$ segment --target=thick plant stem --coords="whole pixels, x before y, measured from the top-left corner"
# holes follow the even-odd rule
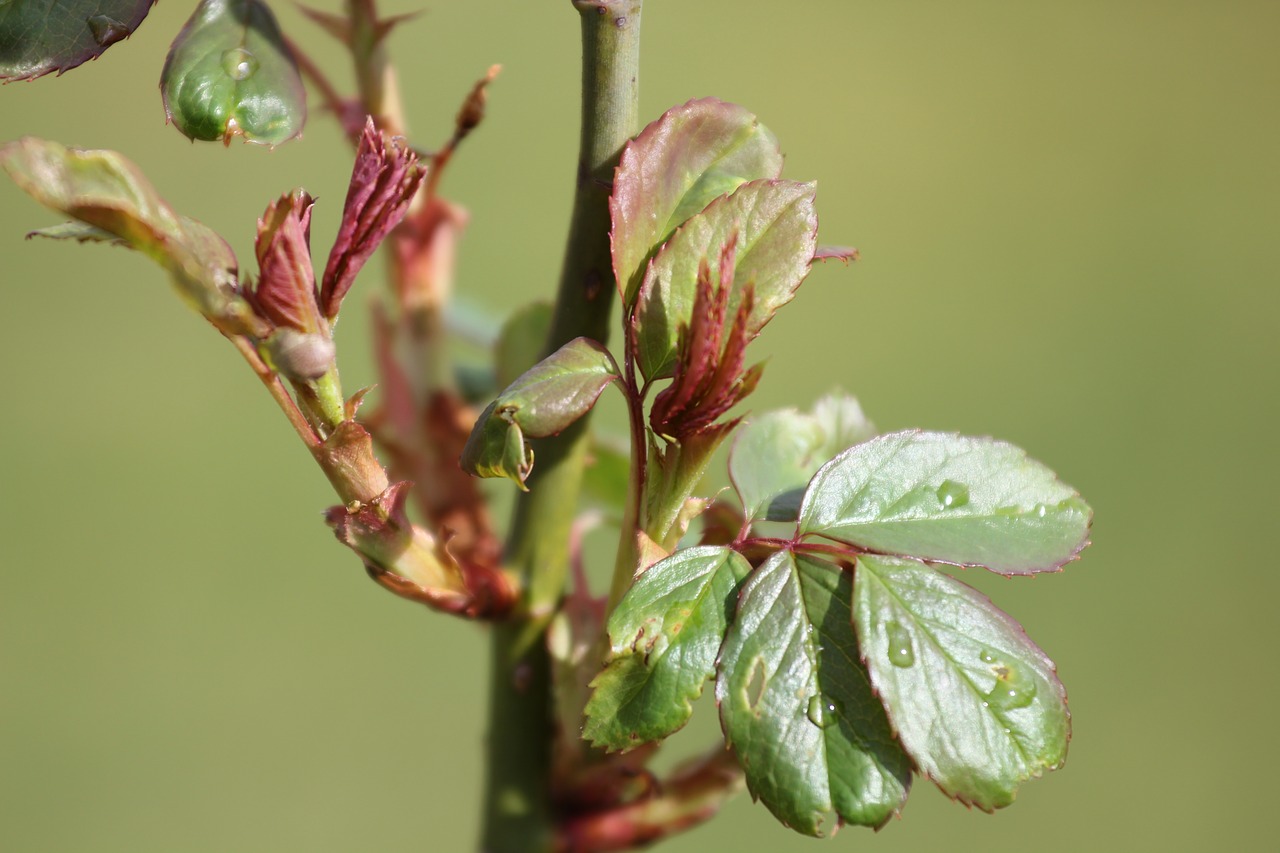
[[[495,629],[483,850],[487,853],[535,853],[554,849],[557,825],[551,799],[551,740],[554,730],[549,660],[544,631],[562,595],[569,570],[568,543],[581,485],[588,438],[585,418],[560,435],[539,445],[529,493],[518,502],[507,550],[508,563],[519,570],[525,585],[522,607],[511,623]],[[583,49],[582,122],[577,180],[571,223],[547,353],[583,334],[603,343],[607,339],[614,289],[610,252],[608,198],[613,169],[623,145],[638,129],[638,79],[641,0],[572,0],[581,20]]]

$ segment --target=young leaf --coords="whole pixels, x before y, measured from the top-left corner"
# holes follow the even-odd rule
[[[823,536],[869,550],[967,566],[982,566],[1001,574],[1023,574],[1060,569],[1086,546],[1092,512],[1075,491],[1058,480],[1052,471],[1013,445],[987,438],[972,438],[946,433],[907,431],[885,435],[845,451],[825,465],[810,483],[799,515],[799,534]]]
[[[681,550],[641,573],[608,620],[611,654],[608,665],[592,682],[594,692],[586,707],[585,739],[611,750],[624,750],[664,738],[682,727],[692,715],[692,703],[702,692],[704,682],[714,675],[716,654],[722,642],[738,585],[752,569],[742,556],[724,547],[698,547]]]
[[[30,80],[55,71],[60,74],[98,57],[109,47],[127,38],[139,27],[155,0],[60,0],[56,3],[45,0],[8,0],[0,4],[0,80]]]
[[[251,142],[276,145],[298,136],[306,119],[306,96],[297,68],[270,9],[261,0],[203,0],[173,42],[162,72],[161,87],[166,115],[184,135],[194,140],[229,142],[236,134]]]
[[[883,708],[862,665],[850,618],[851,584],[848,573],[833,565],[780,551],[755,570],[742,587],[737,609],[720,654],[716,696],[727,742],[735,749],[751,791],[785,824],[807,835],[821,835],[823,821],[832,814],[841,822],[880,827],[901,808],[910,786],[910,763],[894,738]]]
[[[727,306],[727,316],[734,316],[749,286],[754,298],[746,329],[753,338],[781,306],[790,301],[809,270],[816,238],[817,221],[814,205],[815,185],[769,180],[743,184],[730,196],[719,198],[679,228],[650,264],[636,302],[637,362],[646,379],[668,376],[676,363],[680,327],[690,323],[698,290],[699,270],[705,258],[714,264],[727,246],[734,245],[734,289]]]
[[[133,163],[113,151],[71,149],[51,141],[27,137],[0,147],[0,165],[21,189],[37,201],[111,235],[160,264],[170,275],[177,290],[191,305],[227,334],[258,333],[263,331],[249,307],[236,291],[237,261],[224,240],[201,223],[175,213],[158,194]]]
[[[386,237],[403,219],[424,175],[418,164],[418,157],[402,138],[388,136],[375,127],[372,117],[368,117],[361,135],[338,234],[329,256],[322,281],[320,304],[326,318],[332,321],[337,317],[341,303],[361,268]]]
[[[746,520],[795,521],[805,487],[819,468],[835,454],[874,435],[874,426],[867,420],[855,397],[833,394],[819,400],[811,414],[794,409],[777,410],[753,417],[739,430],[729,456],[729,473],[743,507]]]
[[[512,480],[523,490],[527,490],[524,483],[532,469],[535,454],[527,445],[519,425],[510,417],[498,412],[498,401],[488,406],[479,417],[464,447],[459,463],[464,471],[476,477],[487,478],[505,477]]]
[[[619,378],[615,363],[604,346],[585,337],[571,341],[524,373],[508,386],[478,419],[463,451],[461,462],[463,469],[478,477],[508,477],[522,486],[532,468],[534,452],[525,445],[525,437],[542,437],[557,434],[589,411],[605,388]]]
[[[685,220],[704,209],[715,198],[733,191],[746,181],[779,177],[784,163],[774,135],[744,108],[712,99],[700,99],[671,109],[650,125],[625,147],[615,174],[611,199],[613,267],[626,306],[631,304],[640,285],[647,259]]]
[[[937,783],[948,796],[989,811],[1012,803],[1018,783],[1060,766],[1064,760],[1071,731],[1065,691],[1057,677],[1053,662],[1027,637],[1021,626],[977,591],[918,561],[862,554],[857,560],[853,614],[864,660],[901,741],[921,772]]]
[[[617,369],[607,349],[596,341],[581,336],[573,340],[523,373],[500,394],[497,401],[498,412],[515,420],[530,437],[542,437],[557,434],[590,410],[604,389],[619,378]]]

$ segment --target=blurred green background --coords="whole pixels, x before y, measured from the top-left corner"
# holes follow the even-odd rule
[[[693,96],[715,95],[752,108],[782,139],[789,177],[819,180],[823,241],[859,245],[864,261],[819,268],[754,349],[771,359],[754,408],[809,403],[834,385],[855,393],[883,429],[919,426],[998,436],[1021,444],[1083,491],[1097,511],[1093,548],[1059,575],[1008,581],[967,572],[1056,659],[1072,700],[1075,738],[1066,769],[1024,787],[1015,806],[992,817],[966,810],[920,782],[901,819],[877,835],[849,828],[824,849],[782,828],[746,797],[664,850],[1208,851],[1273,849],[1278,572],[1273,541],[1280,469],[1275,444],[1280,198],[1280,4],[1273,2],[731,2],[647,3],[641,110],[647,119]],[[176,300],[154,266],[122,250],[21,240],[55,218],[0,181],[0,412],[0,849],[11,851],[465,851],[474,848],[480,790],[486,642],[481,628],[434,615],[379,591],[321,524],[332,494],[266,396],[223,341]],[[466,295],[498,316],[552,290],[563,244],[577,138],[577,19],[566,0],[437,3],[392,37],[415,141],[430,148],[447,133],[459,98],[490,63],[503,62],[488,118],[449,171],[444,190],[472,210],[459,273]],[[193,4],[160,4],[134,38],[65,77],[0,87],[0,139],[33,133],[84,146],[116,148],[139,161],[174,206],[228,235],[248,269],[255,218],[274,195],[301,184],[320,197],[313,232],[324,253],[340,213],[350,155],[318,108],[302,142],[275,149],[190,144],[164,123],[156,84],[166,47]],[[338,332],[347,388],[372,382],[362,298]],[[281,3],[284,28],[332,64],[341,61],[328,38]],[[688,739],[716,733],[706,706]]]

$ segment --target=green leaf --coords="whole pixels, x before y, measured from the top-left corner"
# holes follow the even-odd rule
[[[706,207],[714,198],[731,192],[747,181],[779,177],[784,163],[775,137],[755,116],[738,106],[713,99],[700,99],[671,109],[625,146],[615,175],[611,199],[613,267],[626,306],[633,302],[650,256],[683,222]]]
[[[4,0],[0,5],[0,80],[30,80],[55,71],[60,74],[99,56],[112,45],[128,37],[136,30],[148,13],[155,0],[13,0]]]
[[[704,682],[714,675],[716,655],[722,642],[738,585],[752,569],[742,556],[724,547],[696,547],[679,551],[641,573],[608,620],[611,654],[606,668],[591,682],[594,691],[586,707],[585,739],[611,750],[624,750],[664,738],[682,727],[692,715],[692,703],[702,692]]]
[[[1021,626],[974,589],[917,561],[865,555],[858,557],[855,578],[854,621],[872,683],[884,702],[901,742],[919,769],[953,798],[989,811],[1012,803],[1019,783],[1063,764],[1070,735],[1070,719],[1065,692],[1051,660],[1026,635]]]
[[[743,507],[746,520],[795,521],[804,489],[816,471],[836,453],[874,436],[875,428],[866,418],[856,398],[833,393],[819,400],[811,414],[793,408],[773,411],[751,417],[739,431],[729,456],[729,473]]]
[[[590,410],[604,389],[619,378],[616,366],[608,351],[601,343],[579,336],[523,373],[500,394],[497,401],[497,412],[515,421],[530,437],[542,437],[557,434]]]
[[[508,477],[522,487],[532,469],[533,451],[526,444],[525,437],[544,437],[559,433],[591,409],[604,389],[619,378],[615,363],[604,346],[584,336],[571,341],[516,378],[479,417],[463,451],[461,463],[464,470],[478,477]]]
[[[459,463],[463,470],[474,476],[484,478],[509,478],[523,490],[528,491],[524,484],[531,471],[534,460],[533,450],[528,447],[521,429],[514,419],[498,411],[498,404],[496,400],[484,410],[477,420],[460,457]]]
[[[516,310],[502,325],[495,348],[495,368],[498,386],[504,388],[509,385],[539,359],[543,353],[552,322],[552,306],[546,302],[533,302]]]
[[[906,431],[882,436],[843,452],[815,474],[805,496],[799,519],[800,535],[819,535],[873,551],[968,566],[982,566],[1004,575],[1057,570],[1086,547],[1092,511],[1072,488],[1060,482],[1050,470],[1013,445],[987,438],[972,438],[946,433]]]
[[[70,216],[149,256],[168,271],[178,292],[198,311],[228,334],[255,333],[263,331],[237,289],[237,261],[226,242],[203,224],[176,213],[158,194],[134,164],[113,151],[71,149],[51,141],[27,137],[0,147],[0,165],[20,188],[39,203]],[[70,236],[67,226],[58,226],[58,236]],[[96,236],[87,231],[74,235],[79,239]]]
[[[744,184],[731,195],[714,200],[704,211],[689,219],[658,252],[647,271],[636,302],[637,362],[646,378],[653,379],[669,375],[676,362],[679,328],[691,322],[700,267],[705,260],[711,264],[712,284],[719,284],[719,259],[725,247],[734,242],[735,271],[733,288],[725,316],[734,317],[748,285],[755,295],[746,331],[751,337],[758,333],[780,307],[790,301],[809,270],[816,240],[817,219],[814,207],[815,184],[768,180]]]
[[[910,763],[894,738],[884,711],[862,666],[850,617],[851,584],[848,573],[833,565],[779,551],[752,573],[739,595],[736,617],[728,630],[720,655],[716,695],[726,739],[737,753],[751,791],[785,824],[805,834],[820,835],[826,819],[879,827],[900,810],[910,786]]]
[[[306,118],[306,95],[295,64],[269,8],[259,0],[202,0],[171,46],[160,80],[166,115],[184,135],[194,140],[228,140],[237,134],[250,141],[276,146],[300,134]]]

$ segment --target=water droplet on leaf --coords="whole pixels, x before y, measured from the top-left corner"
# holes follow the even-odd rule
[[[133,32],[130,28],[120,21],[105,15],[95,15],[88,18],[86,22],[94,39],[100,46],[105,47],[109,46],[128,37]]]
[[[993,652],[988,649],[983,649],[980,654],[980,658],[982,662],[989,664],[995,663],[997,659]]]
[[[949,479],[943,481],[936,491],[938,501],[944,509],[955,509],[966,505],[969,501],[970,496],[968,487],[962,483]]]
[[[895,621],[885,623],[885,630],[888,643],[888,656],[891,663],[899,667],[910,667],[915,663],[915,657],[911,637],[905,628]]]
[[[807,716],[812,723],[820,728],[826,728],[832,726],[838,721],[840,706],[835,700],[819,695],[814,695],[809,699],[807,707]]]
[[[1006,665],[996,667],[997,677],[994,688],[985,696],[991,707],[1000,710],[1012,710],[1029,706],[1035,700],[1036,690],[1034,682],[1023,679],[1015,669]]]
[[[257,58],[249,51],[242,48],[235,48],[222,52],[221,61],[223,69],[228,76],[237,81],[242,81],[248,79],[258,70],[259,64]]]

